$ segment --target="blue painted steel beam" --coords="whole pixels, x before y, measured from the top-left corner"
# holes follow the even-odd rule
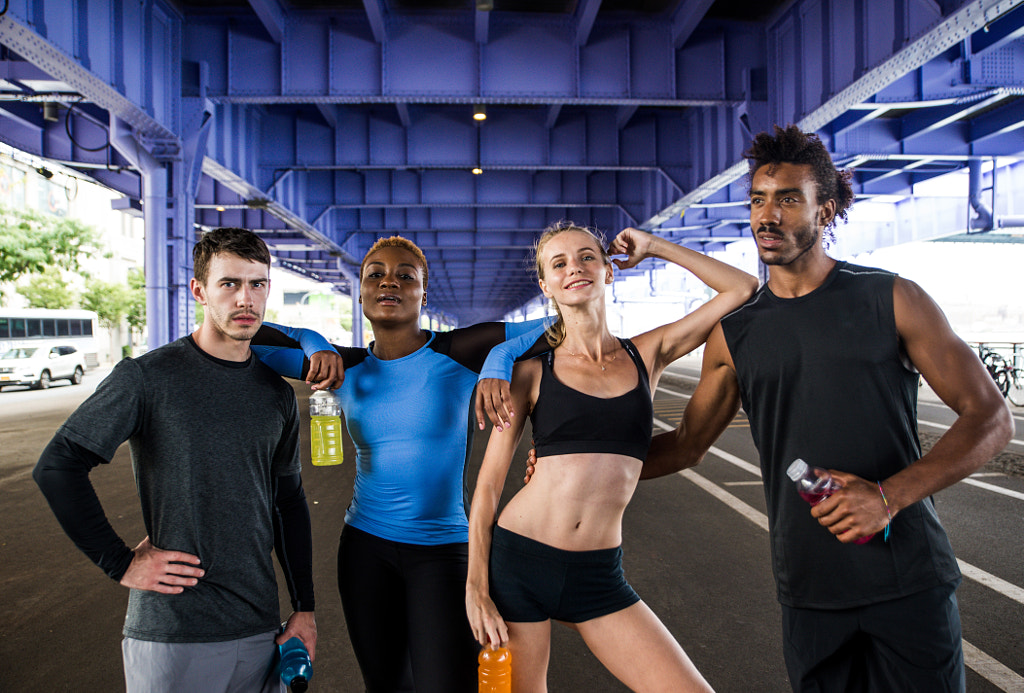
[[[476,43],[481,44],[487,43],[489,39],[490,19],[490,10],[485,10],[477,9],[474,14],[474,36]]]
[[[892,22],[892,2],[847,3],[840,0],[796,2],[768,28],[769,60],[770,124],[795,122],[806,131],[826,131],[829,124],[915,71],[944,54],[1022,4],[1013,0],[982,0],[967,3],[945,17],[938,16],[938,7],[914,3],[903,6],[907,16],[897,25]],[[697,175],[703,179],[691,191],[644,222],[644,227],[653,229],[679,216],[687,207],[734,183],[748,172],[746,162],[738,161],[724,167],[698,163]],[[720,140],[726,132],[735,133],[739,126],[716,127]]]
[[[276,0],[248,0],[251,7],[263,25],[271,39],[274,43],[281,44],[284,38],[286,20],[284,13]]]
[[[972,54],[976,56],[981,56],[988,52],[1001,48],[1024,37],[1024,6],[1013,9],[1007,12],[994,21],[987,24],[981,32],[977,32],[971,36],[970,46]]]
[[[159,0],[140,3],[94,0],[67,5],[57,0],[14,0],[9,14],[35,32],[24,36],[0,21],[0,39],[27,48],[33,66],[9,64],[10,84],[29,100],[49,76],[54,87],[89,97],[68,121],[75,141],[26,105],[1,105],[0,139],[98,167],[96,174],[138,191],[138,179],[119,172],[125,160],[86,152],[111,113],[109,105],[120,97],[142,116],[131,128],[150,153],[167,161],[179,188],[196,191],[195,220],[204,225],[236,223],[264,229],[277,254],[300,270],[349,282],[356,262],[375,237],[397,231],[413,235],[436,264],[430,310],[456,321],[507,309],[509,296],[525,302],[536,295],[533,279],[520,272],[505,285],[503,268],[519,268],[533,235],[560,216],[610,229],[645,219],[674,241],[716,248],[746,235],[743,209],[733,204],[746,196],[742,155],[752,133],[783,121],[818,131],[838,158],[861,163],[855,182],[859,192],[901,191],[958,163],[934,158],[937,151],[957,156],[1020,153],[1022,48],[1020,2],[1001,0],[921,2],[914,0],[795,0],[760,24],[706,19],[710,0],[684,0],[664,16],[602,13],[600,0],[580,1],[572,14],[486,12],[479,9],[406,13],[384,0],[363,0],[361,11],[283,9],[280,0],[257,0],[223,9],[181,10]],[[487,274],[487,287],[463,310],[467,285]],[[468,118],[473,103],[487,103],[490,118],[478,127]],[[192,214],[192,200],[175,201],[175,215]],[[478,164],[486,172],[474,177],[467,170]]]
[[[733,71],[725,85],[717,81],[718,71],[706,70],[678,79],[674,66],[691,51],[673,46],[671,27],[656,21],[617,22],[597,20],[586,45],[576,45],[571,23],[557,16],[526,15],[490,17],[490,41],[477,43],[473,15],[385,17],[387,41],[381,44],[372,11],[364,13],[336,13],[332,22],[324,22],[319,15],[292,15],[281,47],[267,38],[257,21],[234,16],[230,24],[209,15],[197,15],[184,25],[186,60],[203,60],[211,65],[210,98],[222,103],[475,103],[575,103],[581,105],[628,105],[692,106],[741,102],[741,68],[757,58],[741,39],[730,46],[729,65],[722,56],[716,58],[720,71]]]
[[[601,0],[580,0],[579,4],[576,10],[576,15],[575,44],[578,46],[584,46],[589,42],[592,30],[601,4]]]

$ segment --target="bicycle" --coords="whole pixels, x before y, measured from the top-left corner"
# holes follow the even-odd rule
[[[1006,381],[1006,390],[1003,395],[1012,403],[1017,406],[1024,406],[1024,368],[1014,367],[1007,364],[1006,368],[1002,371],[1001,376],[1005,377]]]
[[[1024,368],[1013,366],[1007,359],[997,352],[981,344],[978,348],[978,354],[986,368],[996,384],[1001,394],[1016,406],[1024,406]]]

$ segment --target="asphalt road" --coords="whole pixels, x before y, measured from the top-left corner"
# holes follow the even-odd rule
[[[635,589],[667,625],[718,691],[789,691],[780,645],[780,618],[770,571],[763,499],[754,449],[742,413],[696,471],[641,483],[626,514],[624,530],[625,571]],[[41,392],[4,388],[0,396],[0,575],[0,691],[37,689],[92,693],[124,690],[119,647],[127,592],[107,578],[76,550],[60,529],[31,478],[30,470],[55,429],[100,380],[103,372],[90,371],[83,385],[57,387]],[[965,481],[937,495],[939,511],[967,575],[959,593],[968,657],[968,691],[1024,691],[1024,563],[1021,538],[1024,532],[1024,477],[1004,473],[1024,467],[1024,420],[1018,410],[1016,442],[969,483]],[[308,442],[304,441],[304,480],[313,522],[320,640],[311,691],[362,691],[361,681],[347,637],[334,580],[336,543],[351,492],[354,452],[346,446],[346,462],[339,467],[319,468],[308,466]],[[574,632],[555,626],[549,681],[552,693],[601,693],[627,690],[601,668]],[[138,542],[144,534],[126,446],[122,446],[111,465],[95,470],[91,477],[112,523],[130,545]],[[677,422],[696,376],[694,362],[681,362],[664,378],[656,398],[656,419],[670,427]],[[922,437],[928,442],[953,420],[951,413],[923,392],[920,413]],[[478,435],[467,481],[471,487],[486,439]],[[296,385],[301,407],[305,412],[306,386]],[[514,492],[521,482],[510,475],[505,494]],[[287,615],[287,594],[282,594],[282,616]]]

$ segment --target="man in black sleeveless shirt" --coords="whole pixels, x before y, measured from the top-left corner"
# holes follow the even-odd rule
[[[965,684],[960,622],[955,593],[961,575],[930,496],[971,474],[1005,446],[1014,432],[1008,408],[975,353],[954,334],[937,304],[916,284],[886,271],[852,265],[829,258],[822,242],[852,203],[851,171],[837,171],[820,139],[791,126],[758,135],[745,155],[751,163],[750,222],[761,260],[768,268],[768,280],[747,304],[722,320],[708,339],[699,383],[678,430],[655,437],[643,473],[647,479],[697,464],[743,404],[760,457],[769,518],[773,568],[783,612],[783,642],[788,672],[794,691],[963,691]],[[927,454],[921,455],[916,423],[918,373],[959,417]],[[784,470],[797,457],[830,470],[844,487],[813,508],[800,499]]]

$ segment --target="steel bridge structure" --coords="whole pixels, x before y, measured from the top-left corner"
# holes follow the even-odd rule
[[[845,248],[860,251],[914,240],[952,238],[1017,241],[1024,220],[1024,0],[43,0],[4,0],[0,22],[0,141],[116,189],[122,209],[144,213],[150,347],[187,334],[194,318],[188,287],[191,245],[204,228],[239,225],[263,234],[278,266],[334,285],[338,292],[354,297],[362,254],[381,235],[402,234],[423,247],[431,267],[427,312],[451,326],[505,317],[537,298],[539,290],[524,261],[544,226],[567,218],[613,234],[629,224],[709,252],[748,236],[745,149],[756,132],[789,122],[820,135],[839,166],[854,168],[857,203],[882,204],[885,214],[838,229]],[[930,198],[921,186],[935,177],[964,170],[963,194]]]

